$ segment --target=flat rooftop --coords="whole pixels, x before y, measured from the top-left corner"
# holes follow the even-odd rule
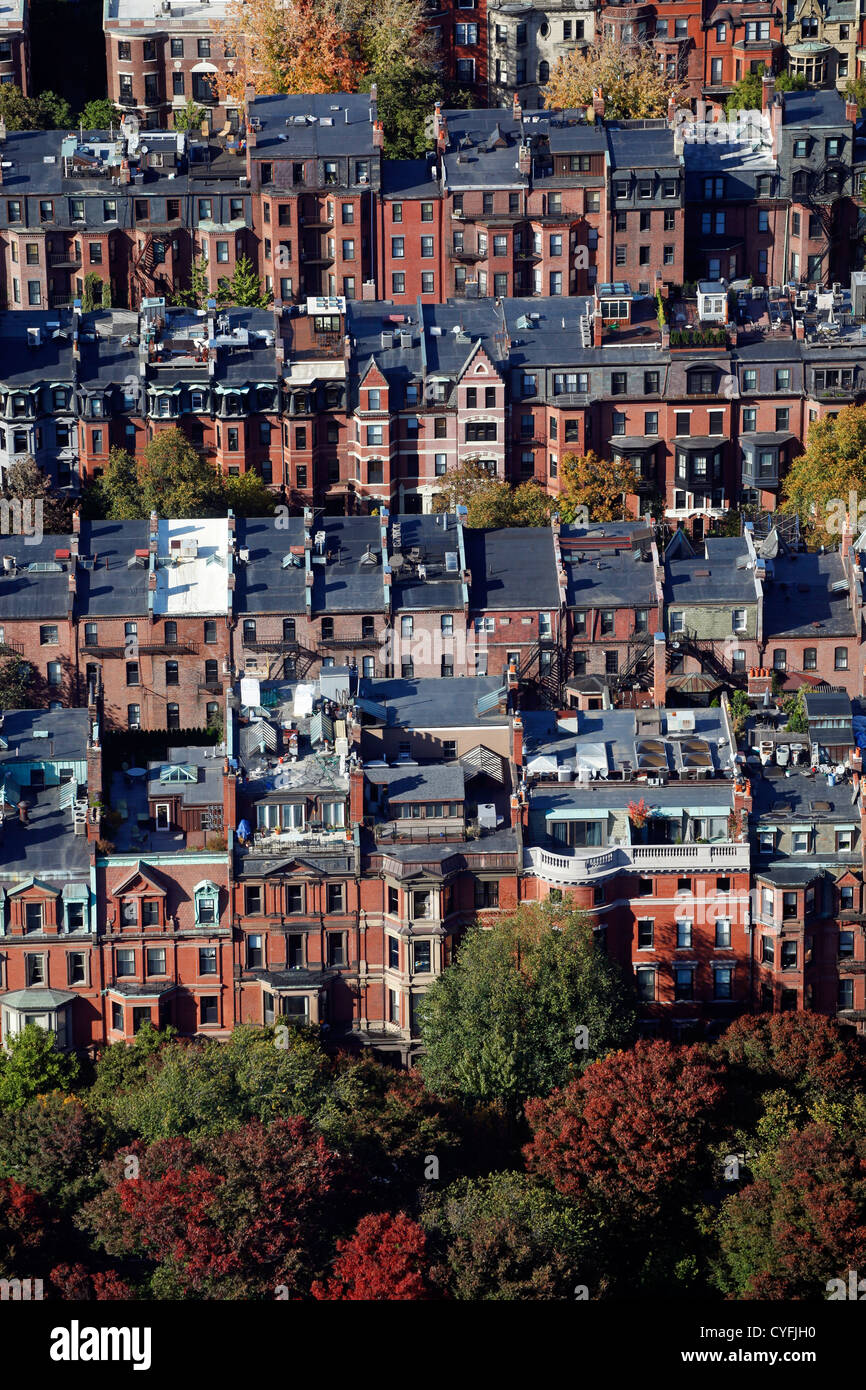
[[[212,21],[223,19],[228,9],[227,0],[168,0],[169,9],[163,10],[160,0],[105,0],[103,22],[118,27],[128,23],[138,26],[150,22],[154,28],[163,29],[193,26],[211,31]]]
[[[207,613],[225,614],[228,610],[228,519],[199,519],[159,521],[159,564],[154,605],[155,614],[168,616],[180,616]],[[195,553],[184,554],[184,544],[195,547]]]

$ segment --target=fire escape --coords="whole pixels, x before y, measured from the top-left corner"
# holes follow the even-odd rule
[[[558,643],[551,638],[538,640],[521,660],[520,669],[520,683],[524,686],[529,685],[533,687],[540,704],[544,708],[558,709],[562,707],[563,691],[565,679],[565,665]]]
[[[818,217],[825,245],[820,262],[821,277],[826,284],[831,279],[833,271],[833,252],[843,239],[838,227],[837,206],[842,196],[846,174],[845,164],[839,159],[828,159],[809,176],[803,201],[810,213]]]
[[[700,662],[701,671],[714,676],[724,685],[745,688],[747,681],[747,671],[734,668],[725,651],[726,643],[709,639],[699,638],[694,631],[685,630],[673,635],[672,640],[667,646],[666,661],[666,670],[671,671],[674,654],[692,656]]]
[[[625,663],[616,674],[608,677],[608,685],[612,699],[627,689],[646,689],[652,678],[653,654],[653,635],[647,632],[636,633],[629,639]]]

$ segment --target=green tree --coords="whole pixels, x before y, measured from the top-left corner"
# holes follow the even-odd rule
[[[26,1101],[19,1109],[0,1111],[0,1178],[14,1179],[29,1189],[40,1193],[62,1210],[72,1209],[99,1189],[98,1170],[104,1155],[105,1131],[97,1116],[76,1097],[54,1090]]]
[[[0,709],[30,708],[34,703],[32,694],[33,670],[29,663],[18,657],[12,657],[0,662]]]
[[[112,308],[112,298],[111,281],[107,278],[103,280],[101,288],[101,306],[103,310],[108,310]]]
[[[477,926],[468,931],[452,964],[434,982],[420,1005],[420,1027],[426,1050],[419,1066],[426,1082],[435,1091],[485,1101],[499,1097],[515,1112],[529,1096],[544,1096],[573,1077],[591,1060],[622,1044],[631,1034],[635,1016],[634,1002],[617,966],[597,947],[588,918],[566,905],[524,905],[489,928]]]
[[[856,102],[861,113],[866,109],[866,74],[861,74],[847,81],[845,89],[845,95]]]
[[[75,1084],[79,1073],[78,1063],[74,1056],[59,1050],[53,1034],[33,1024],[29,1024],[18,1034],[6,1039],[7,1050],[0,1052],[0,1109],[19,1109],[40,1093],[56,1089],[67,1091]]]
[[[198,131],[201,127],[205,114],[205,108],[197,104],[190,98],[183,107],[174,111],[174,128],[180,131]]]
[[[362,90],[368,91],[375,81],[377,89],[377,111],[384,128],[384,149],[389,159],[410,159],[422,157],[432,146],[432,112],[437,101],[447,108],[464,109],[472,107],[475,103],[472,93],[459,88],[443,79],[435,69],[421,66],[416,58],[371,71],[362,83]]]
[[[84,312],[93,312],[102,302],[102,277],[96,272],[89,272],[85,275],[82,302],[82,308]]]
[[[775,85],[777,91],[802,91],[806,89],[807,83],[805,76],[799,73],[793,74],[786,70],[780,73],[776,77]]]
[[[36,97],[25,96],[15,84],[0,84],[0,117],[5,123],[8,130],[23,130],[64,128],[72,125],[72,115],[68,102],[53,91],[45,91]]]
[[[751,709],[746,692],[739,690],[733,690],[729,698],[729,706],[735,735],[739,736],[743,730]]]
[[[197,450],[177,426],[157,433],[145,447],[142,457],[137,461],[137,476],[142,498],[143,509],[140,515],[147,515],[154,509],[162,516],[207,516],[225,514],[223,479],[217,471]]]
[[[142,496],[138,480],[135,460],[128,452],[118,447],[113,447],[110,451],[106,468],[101,475],[86,487],[82,495],[82,510],[89,519],[131,520],[140,518],[144,515]]]
[[[173,297],[173,303],[202,309],[206,307],[207,300],[211,295],[208,281],[206,263],[202,258],[198,258],[193,261],[191,269],[189,286],[185,289],[175,291]]]
[[[123,117],[108,96],[89,100],[79,115],[78,123],[86,132],[97,131],[109,131],[112,127],[119,128]]]
[[[217,296],[218,304],[222,307],[234,306],[245,307],[267,307],[272,297],[271,293],[263,290],[260,279],[253,264],[246,255],[241,255],[236,264],[233,275],[229,278],[224,278],[219,281]]]
[[[225,478],[225,503],[236,516],[259,517],[273,515],[276,504],[275,494],[264,481],[259,473],[252,469],[235,476],[230,475]]]
[[[802,688],[782,702],[782,708],[788,716],[785,727],[787,731],[801,733],[808,733],[808,719],[805,711],[803,690]]]
[[[573,1300],[577,1271],[583,1283],[590,1284],[596,1260],[590,1245],[587,1219],[572,1202],[520,1172],[498,1172],[480,1178],[461,1179],[439,1192],[431,1192],[422,1202],[421,1223],[430,1236],[431,1277],[452,1298],[473,1301]]]
[[[732,114],[740,110],[762,110],[762,77],[764,70],[764,64],[760,63],[755,71],[748,72],[733,88],[726,101],[726,113]]]
[[[55,494],[49,480],[30,455],[17,459],[5,469],[0,496],[8,501],[41,503],[41,516],[35,508],[30,511],[31,525],[41,524],[43,532],[50,534],[68,534],[72,523],[72,508],[68,498]],[[27,513],[22,509],[22,525],[27,521]]]

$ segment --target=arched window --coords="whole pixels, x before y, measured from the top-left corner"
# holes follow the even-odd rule
[[[542,61],[539,63],[538,76],[539,84],[547,84],[550,76],[550,67],[548,61]]]

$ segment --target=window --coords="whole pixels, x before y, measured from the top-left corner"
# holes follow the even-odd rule
[[[836,647],[834,650],[834,669],[839,670],[848,670],[848,647]]]
[[[218,996],[201,996],[199,1003],[199,1017],[201,1025],[215,1025],[219,1023],[218,1010]]]
[[[731,946],[731,925],[730,920],[724,919],[718,919],[715,924],[715,945],[716,949],[729,949]]]
[[[637,924],[638,936],[638,950],[653,949],[654,943],[654,919],[639,919]]]
[[[642,1002],[654,1002],[656,995],[656,969],[651,966],[638,966],[635,971],[637,997]]]
[[[717,966],[714,970],[714,990],[713,997],[717,1000],[725,1000],[733,998],[733,967],[721,967]]]
[[[217,973],[217,948],[213,946],[199,948],[199,975],[211,975]]]
[[[732,631],[736,632],[746,630],[746,610],[742,608],[736,608],[732,610]]]
[[[341,883],[330,883],[326,885],[327,913],[340,913],[344,912],[344,885]]]

